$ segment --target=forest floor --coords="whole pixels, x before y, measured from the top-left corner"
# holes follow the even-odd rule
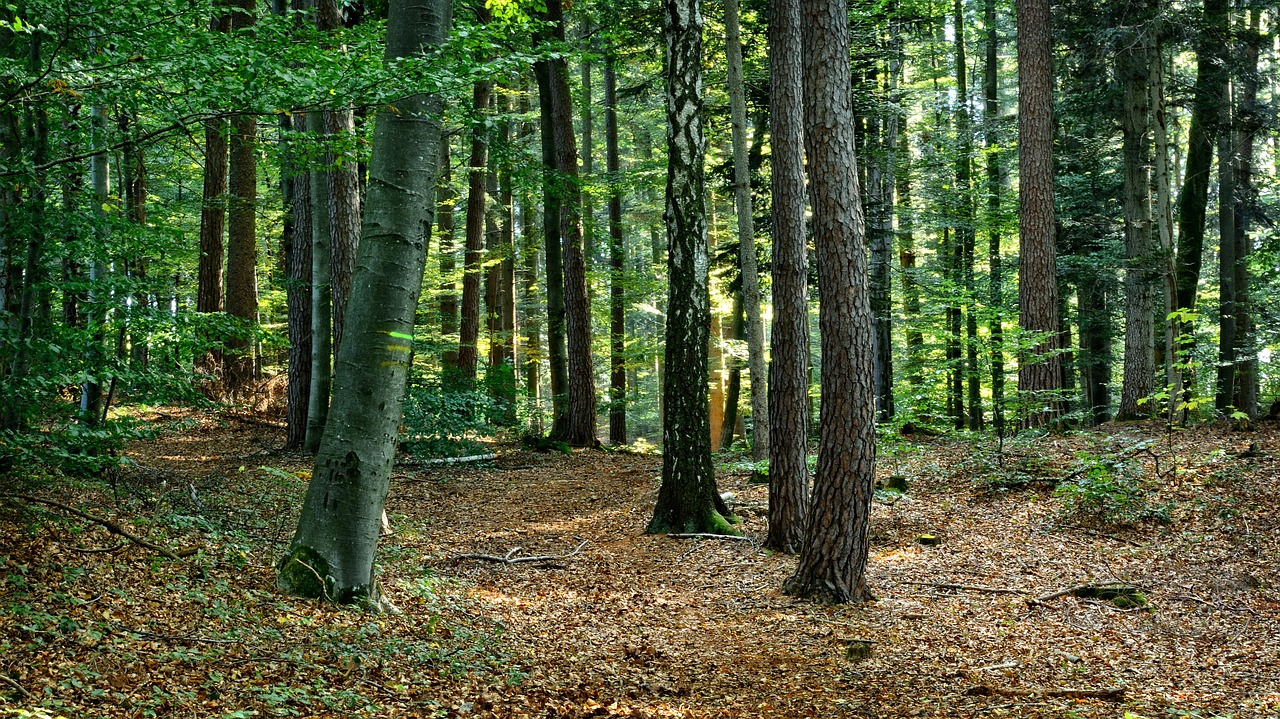
[[[160,436],[128,447],[129,464],[104,479],[76,480],[30,471],[9,481],[26,499],[0,499],[0,715],[51,717],[443,716],[452,717],[1278,717],[1280,709],[1280,427],[1266,422],[1245,433],[1216,425],[1165,436],[1157,425],[1132,424],[1008,443],[999,454],[993,440],[900,439],[883,445],[879,474],[907,478],[906,494],[880,493],[874,508],[869,584],[879,601],[849,608],[799,602],[778,592],[796,560],[763,550],[757,541],[685,540],[643,534],[659,486],[660,457],[622,453],[538,454],[505,446],[487,467],[397,465],[387,509],[395,532],[380,545],[380,581],[401,614],[375,614],[282,596],[273,588],[274,566],[290,538],[310,466],[306,457],[281,453],[282,429],[258,419],[173,412],[151,416]],[[766,488],[751,484],[746,463],[723,462],[720,482],[750,539],[764,536]],[[1140,586],[1146,607],[1069,596],[1027,600],[1102,579]],[[176,562],[38,498],[77,508],[183,557]],[[459,557],[468,553],[505,558],[569,555],[515,564]]]

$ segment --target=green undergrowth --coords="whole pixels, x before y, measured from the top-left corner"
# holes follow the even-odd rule
[[[95,524],[53,508],[12,499],[0,499],[0,670],[13,683],[0,684],[0,716],[240,717],[438,715],[469,686],[519,680],[500,644],[501,625],[477,617],[462,585],[429,572],[417,550],[389,538],[380,563],[380,581],[401,614],[380,614],[287,596],[275,589],[275,564],[285,550],[308,475],[302,468],[249,465],[196,481],[133,470],[94,480],[49,476],[25,483],[30,493],[59,501],[112,521],[155,544],[193,552],[178,562],[123,540]]]

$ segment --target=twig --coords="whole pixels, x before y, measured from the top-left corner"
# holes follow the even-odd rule
[[[27,690],[16,681],[12,679],[3,673],[0,673],[0,680],[2,680],[8,684],[29,700],[35,700],[35,697]]]
[[[91,548],[69,547],[68,548],[75,552],[86,554],[105,553],[113,553],[128,545],[123,542],[110,547],[98,548]]]
[[[756,542],[753,537],[707,533],[673,533],[665,535],[669,538],[676,539],[707,539]]]
[[[1072,586],[1043,595],[1025,600],[1028,605],[1034,605],[1043,603],[1058,598],[1069,595],[1073,595],[1082,591],[1102,587],[1108,585],[1123,585],[1127,587],[1139,588],[1127,582],[1102,580]]]
[[[982,593],[1024,595],[1028,593],[1024,590],[1001,588],[959,584],[922,582],[899,580],[904,584],[919,586],[925,586],[943,589],[949,589],[978,592]]]
[[[1103,532],[1076,525],[1066,524],[1057,524],[1058,527],[1080,531],[1092,536],[1109,539],[1131,545],[1132,546],[1141,548],[1146,546],[1138,542],[1124,538],[1114,534]]]
[[[402,466],[409,466],[414,467],[418,466],[447,465],[478,462],[494,460],[498,457],[495,453],[487,453],[485,454],[474,455],[463,457],[456,457],[436,458],[417,460],[397,460],[396,464]]]
[[[506,556],[500,556],[485,554],[461,554],[451,558],[455,561],[467,559],[481,561],[486,561],[508,565],[535,562],[545,562],[568,558],[577,555],[589,540],[583,540],[576,548],[567,553],[556,555],[541,555],[521,557],[515,555],[522,550],[522,547],[516,547],[509,551]]]
[[[181,557],[173,551],[158,544],[151,542],[132,533],[113,521],[92,515],[63,503],[52,500],[21,494],[14,494],[7,497],[34,503],[42,504],[54,507],[104,527],[111,533],[119,535],[133,543],[156,552],[174,561],[181,561]]]

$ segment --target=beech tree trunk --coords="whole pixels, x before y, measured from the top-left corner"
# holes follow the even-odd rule
[[[1023,332],[1037,336],[1040,340],[1020,359],[1018,389],[1025,408],[1022,422],[1025,426],[1040,427],[1052,422],[1061,412],[1062,365],[1060,355],[1059,295],[1056,268],[1053,157],[1052,45],[1049,0],[1017,0],[1019,91],[1018,131],[1019,135],[1020,195],[1019,227],[1020,233],[1019,290],[1020,327]]]
[[[388,489],[412,348],[413,323],[421,284],[439,157],[441,100],[433,95],[415,95],[396,102],[376,117],[367,199],[349,309],[350,324],[337,364],[337,381],[329,420],[291,547],[278,565],[277,584],[287,593],[339,602],[363,602],[383,608],[373,569],[384,504]],[[415,54],[442,44],[449,22],[449,3],[438,0],[420,1],[390,0],[386,56],[388,60]]]
[[[332,272],[331,233],[327,171],[323,165],[310,171],[309,185],[311,212],[312,245],[311,324],[312,352],[306,438],[303,446],[307,452],[318,452],[327,421],[332,382]],[[323,113],[317,109],[307,113],[307,128],[312,135],[319,137],[324,135]]]
[[[1243,62],[1240,73],[1238,110],[1236,119],[1238,156],[1234,237],[1236,262],[1234,270],[1235,308],[1236,368],[1234,407],[1251,418],[1258,416],[1258,363],[1254,332],[1254,312],[1251,300],[1249,258],[1252,251],[1252,240],[1249,233],[1258,213],[1258,191],[1254,183],[1255,141],[1262,124],[1257,98],[1259,47],[1263,39],[1260,33],[1260,10],[1256,6],[1249,11],[1248,27],[1242,47]]]
[[[751,170],[748,154],[746,99],[740,31],[738,0],[725,0],[726,48],[733,148],[735,208],[737,212],[740,264],[742,283],[742,301],[745,309],[752,420],[752,457],[758,461],[768,458],[770,430],[764,331],[760,308],[761,303],[756,253],[751,184]]]
[[[839,0],[802,0],[805,135],[819,280],[822,365],[819,456],[807,529],[796,572],[782,586],[786,594],[832,603],[861,602],[872,598],[864,579],[869,547],[868,537],[876,451],[872,320],[867,285],[868,276],[865,229],[854,149],[854,123],[848,67],[849,41],[847,5]]]
[[[771,342],[772,372],[769,383],[770,410],[768,548],[790,554],[798,553],[803,542],[809,480],[807,450],[809,424],[809,368],[808,281],[803,142],[803,83],[799,0],[771,0],[769,29],[772,228],[772,273],[773,321]]]
[[[440,167],[436,193],[439,266],[442,279],[439,298],[440,332],[446,339],[459,334],[459,312],[456,280],[452,277],[456,269],[454,228],[454,211],[458,196],[452,185],[450,152],[448,137],[440,141]],[[448,349],[443,353],[442,362],[446,372],[454,371],[457,361],[457,349]]]
[[[668,134],[668,163],[665,218],[667,233],[669,279],[665,350],[667,366],[681,368],[667,377],[664,390],[663,459],[662,482],[648,533],[708,532],[722,534],[738,533],[716,506],[719,500],[711,458],[708,380],[708,345],[711,319],[707,251],[707,219],[704,162],[706,143],[703,124],[702,21],[698,0],[669,0],[665,5],[664,20],[666,99]]]

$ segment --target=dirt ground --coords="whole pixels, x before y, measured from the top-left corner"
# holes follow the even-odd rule
[[[661,457],[597,451],[540,454],[499,446],[497,461],[476,467],[397,465],[387,509],[394,531],[381,546],[380,578],[399,615],[378,615],[280,596],[273,588],[273,566],[289,540],[309,469],[306,457],[281,454],[282,431],[259,419],[166,416],[155,421],[174,428],[129,450],[134,463],[104,482],[26,479],[19,490],[80,508],[167,547],[195,551],[176,563],[50,506],[0,499],[0,707],[56,716],[918,717],[1280,717],[1280,502],[1276,494],[1280,432],[1265,424],[1247,433],[1206,427],[1166,437],[1156,425],[1128,425],[1010,444],[999,458],[991,446],[925,439],[885,444],[879,474],[906,477],[906,495],[883,494],[875,506],[869,582],[878,602],[840,608],[795,601],[778,590],[796,560],[763,550],[767,493],[740,465],[724,464],[719,487],[740,514],[746,540],[682,539],[645,535],[661,471]],[[1073,515],[1038,477],[1078,478],[1113,459],[1147,473],[1145,511],[1116,524]],[[1103,579],[1139,586],[1149,604],[1130,607],[1068,595],[1034,603],[1027,600]],[[467,554],[516,559],[547,554],[560,558],[512,563],[460,557]]]

